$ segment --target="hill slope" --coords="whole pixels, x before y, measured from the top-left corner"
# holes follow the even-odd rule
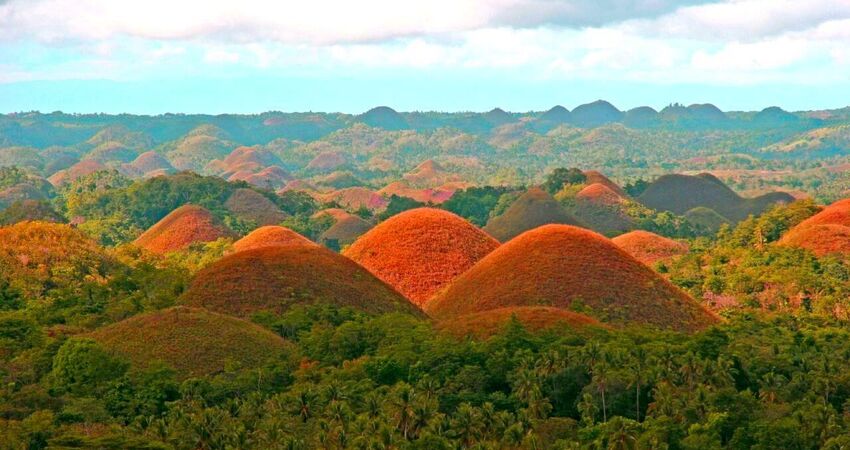
[[[526,231],[548,224],[556,224],[579,225],[579,221],[566,212],[563,208],[551,195],[539,188],[531,188],[512,203],[504,213],[490,219],[483,230],[501,242],[505,242]]]
[[[214,241],[220,238],[233,236],[232,232],[214,218],[210,212],[200,206],[192,205],[184,205],[174,210],[142,234],[134,241],[135,245],[155,253],[163,254],[184,249],[193,243]]]
[[[547,225],[525,233],[502,246],[481,260],[425,305],[426,312],[439,320],[506,307],[533,306],[550,306],[559,308],[588,307],[593,311],[592,316],[614,324],[643,324],[682,331],[694,331],[715,323],[717,319],[694,300],[633,258],[601,235],[576,227],[560,225]]]
[[[351,307],[369,313],[382,313],[396,311],[421,315],[420,311],[399,293],[375,277],[365,269],[345,257],[319,246],[287,246],[283,247],[267,247],[233,253],[206,267],[197,274],[182,298],[183,303],[241,317],[249,317],[256,312],[265,311],[280,313],[297,304],[329,303],[334,305]]]
[[[228,316],[207,311],[200,308],[176,307],[139,315],[94,331],[90,336],[107,349],[127,359],[137,368],[146,368],[156,361],[161,361],[174,368],[181,379],[214,374],[223,370],[228,362],[232,361],[246,368],[257,367],[267,361],[281,358],[290,345],[279,336],[252,323]]]
[[[462,218],[446,211],[430,208],[417,208],[394,216],[375,227],[356,241],[343,253],[360,264],[376,276],[395,288],[417,305],[421,305],[437,291],[449,283],[498,246],[497,241]]]

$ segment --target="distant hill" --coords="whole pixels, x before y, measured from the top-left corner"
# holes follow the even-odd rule
[[[610,123],[618,122],[622,120],[624,116],[622,112],[606,101],[602,100],[598,100],[591,103],[578,106],[573,110],[571,119],[574,124],[580,127],[587,128],[591,128],[596,127]]]
[[[386,106],[379,106],[368,111],[358,116],[356,120],[370,126],[387,130],[400,130],[409,128],[408,124],[403,116],[391,108]]]
[[[164,254],[184,249],[193,243],[213,241],[223,237],[232,237],[233,233],[216,219],[204,208],[194,205],[185,205],[176,209],[147,230],[134,241],[135,245],[154,253]]]
[[[682,214],[694,208],[701,207],[712,209],[724,217],[734,222],[738,222],[751,214],[757,215],[773,205],[782,202],[790,203],[794,200],[792,196],[786,193],[773,193],[754,198],[742,198],[718,179],[710,174],[705,173],[693,176],[677,174],[663,175],[650,184],[637,200],[650,208]]]
[[[548,224],[557,224],[580,225],[579,221],[568,213],[551,195],[538,188],[531,188],[513,202],[509,208],[502,214],[490,219],[483,230],[501,242],[506,242],[526,231]]]

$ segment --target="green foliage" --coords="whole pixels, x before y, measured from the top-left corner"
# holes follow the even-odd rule
[[[59,350],[54,359],[51,375],[54,385],[58,389],[76,394],[85,395],[97,393],[103,389],[105,384],[122,376],[127,369],[127,364],[115,358],[102,348],[93,339],[69,339]]]
[[[386,208],[386,209],[376,216],[382,221],[387,219],[402,212],[412,209],[427,206],[427,204],[405,197],[394,195],[392,195]]]
[[[546,191],[553,195],[559,192],[566,184],[584,184],[587,178],[581,170],[576,168],[556,168],[546,176],[545,180],[541,186]]]
[[[491,212],[496,206],[502,194],[506,193],[508,188],[498,187],[484,186],[486,187],[474,187],[455,192],[452,197],[441,205],[441,207],[458,215],[465,218],[477,226],[482,227],[486,224],[490,217]]]

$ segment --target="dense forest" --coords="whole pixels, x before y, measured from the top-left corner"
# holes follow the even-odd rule
[[[259,116],[77,116],[62,114],[12,114],[0,120],[0,264],[0,449],[38,449],[841,449],[850,446],[850,258],[850,205],[847,201],[848,111],[723,113],[703,105],[622,112],[599,103],[572,111],[514,114],[498,110],[483,114],[398,113],[381,107],[364,115],[267,113]]]

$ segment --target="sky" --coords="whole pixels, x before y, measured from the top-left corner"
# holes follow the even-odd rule
[[[517,112],[545,110],[557,104],[569,107],[604,98],[622,109],[645,105],[661,108],[671,103],[713,103],[725,110],[756,110],[775,105],[791,110],[839,108],[850,105],[850,0],[429,0],[425,1],[377,0],[0,0],[0,112],[41,110],[88,113],[253,113],[265,111],[318,111],[359,113],[381,104],[400,110],[484,111],[497,107]]]

